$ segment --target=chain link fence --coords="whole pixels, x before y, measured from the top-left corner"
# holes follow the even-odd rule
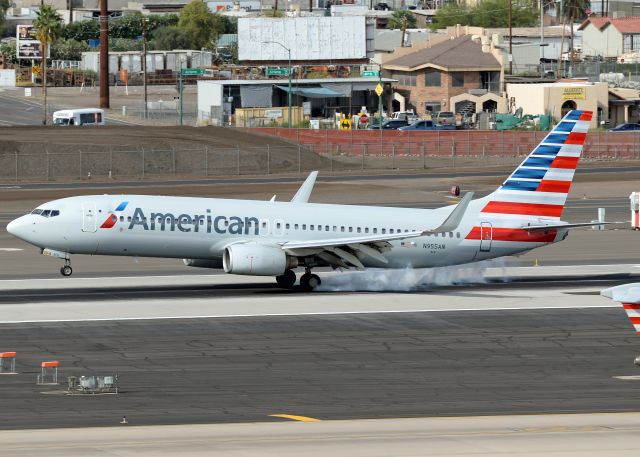
[[[454,167],[516,165],[544,138],[546,132],[480,131],[403,132],[355,132],[317,131],[286,129],[263,129],[274,135],[300,142],[292,145],[270,145],[267,138],[263,147],[240,146],[223,148],[207,146],[187,148],[174,147],[158,149],[135,146],[106,147],[95,145],[35,145],[15,151],[0,151],[0,183],[88,180],[167,179],[221,177],[248,175],[262,175],[306,172],[312,170],[328,171],[418,169],[431,169]],[[588,134],[583,158],[590,161],[619,161],[640,160],[640,132],[597,132]]]

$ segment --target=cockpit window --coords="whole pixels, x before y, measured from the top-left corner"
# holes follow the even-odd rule
[[[40,215],[47,218],[52,217],[59,216],[61,211],[57,210],[51,210],[39,208],[32,210],[31,214]]]

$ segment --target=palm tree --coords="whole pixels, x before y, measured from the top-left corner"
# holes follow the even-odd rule
[[[49,47],[59,36],[61,29],[61,17],[55,8],[51,5],[42,5],[36,14],[36,18],[33,22],[33,26],[36,30],[36,38],[40,41],[42,54],[43,84],[44,107],[43,118],[43,125],[46,125],[47,121],[47,58]]]

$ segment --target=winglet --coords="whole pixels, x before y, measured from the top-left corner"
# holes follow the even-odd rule
[[[473,197],[474,193],[472,192],[467,192],[464,196],[441,225],[434,229],[427,230],[423,231],[423,235],[426,235],[436,233],[451,232],[457,229],[462,220],[467,208]]]
[[[291,202],[296,203],[307,203],[314,186],[318,173],[318,171],[312,171],[309,175],[293,197]]]

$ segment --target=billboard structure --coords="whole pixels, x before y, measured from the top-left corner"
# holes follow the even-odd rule
[[[42,59],[42,47],[40,42],[36,37],[36,28],[31,25],[18,25],[16,28],[16,57],[19,59],[31,59],[38,60]],[[49,53],[48,58],[50,55],[50,51]]]
[[[366,20],[364,16],[337,16],[333,17],[253,18],[238,18],[238,60],[247,62],[288,61],[288,53],[283,46],[291,50],[291,61],[319,61],[328,62],[361,60],[367,58],[366,27]]]

